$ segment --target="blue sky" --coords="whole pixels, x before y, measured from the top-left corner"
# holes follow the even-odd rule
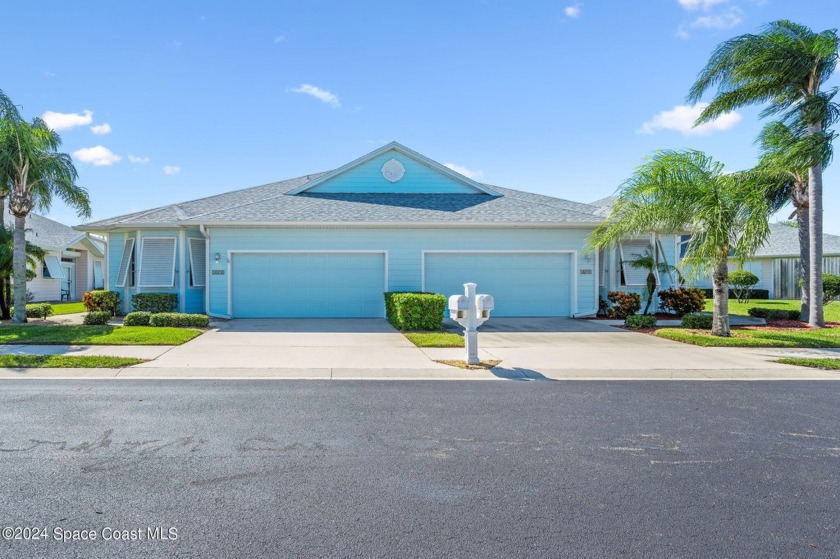
[[[613,193],[645,155],[658,148],[700,148],[735,169],[750,167],[757,156],[753,141],[761,125],[753,108],[729,116],[701,134],[688,128],[696,109],[684,106],[686,92],[715,45],[733,35],[754,31],[766,22],[785,17],[819,30],[838,25],[840,4],[832,0],[591,0],[560,2],[500,0],[354,2],[309,0],[297,2],[43,2],[36,9],[24,2],[5,7],[4,20],[16,22],[0,34],[3,57],[0,87],[31,117],[44,115],[63,134],[64,150],[75,155],[82,185],[89,189],[96,219],[335,168],[393,140],[488,183],[587,202]],[[840,235],[840,172],[837,163],[825,173],[826,231]],[[56,203],[49,216],[69,224],[80,222],[72,211]]]

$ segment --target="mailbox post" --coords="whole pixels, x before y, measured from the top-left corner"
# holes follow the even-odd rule
[[[465,328],[465,343],[467,363],[473,365],[479,364],[477,337],[477,327],[489,319],[490,312],[494,309],[494,300],[491,295],[483,294],[476,294],[476,283],[464,283],[465,295],[453,295],[449,297],[449,305],[450,317]]]

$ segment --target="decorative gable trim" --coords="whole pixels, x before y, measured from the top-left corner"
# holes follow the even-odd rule
[[[390,151],[395,151],[422,164],[451,179],[461,183],[479,192],[493,196],[501,196],[500,193],[484,185],[466,177],[396,142],[390,143],[351,162],[287,192],[290,195],[296,195],[307,191],[335,177],[364,164]]]

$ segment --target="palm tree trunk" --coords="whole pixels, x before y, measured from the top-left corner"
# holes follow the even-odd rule
[[[809,211],[807,206],[799,206],[796,210],[798,226],[798,236],[800,252],[801,304],[800,321],[809,321],[810,291],[810,266]]]
[[[25,217],[15,215],[14,243],[13,257],[14,295],[14,308],[13,323],[26,323],[26,263],[25,242]]]
[[[809,170],[809,256],[810,264],[809,285],[810,301],[809,318],[808,322],[811,327],[820,328],[825,326],[823,307],[823,284],[822,280],[823,264],[823,216],[822,193],[822,169],[820,165],[814,165]],[[819,131],[818,124],[815,130]]]
[[[8,296],[10,289],[10,281],[9,277],[5,276],[0,279],[0,320],[8,320],[11,318],[10,313],[9,297]],[[5,196],[0,196],[0,227],[5,227]]]
[[[718,262],[713,273],[713,310],[712,335],[726,337],[730,337],[730,330],[728,312],[728,293],[729,291],[727,258],[725,257]]]

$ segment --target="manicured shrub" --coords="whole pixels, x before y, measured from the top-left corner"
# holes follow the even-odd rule
[[[30,304],[26,305],[26,318],[41,318],[45,319],[53,314],[53,308],[51,304],[47,303],[39,303],[35,304]]]
[[[747,295],[749,299],[764,300],[769,300],[769,290],[765,289],[748,289]],[[704,294],[707,299],[713,299],[713,289],[702,289]],[[737,295],[733,289],[730,289],[728,294],[729,298],[733,298],[737,299]]]
[[[395,328],[406,331],[414,331],[425,330],[429,331],[440,330],[442,326],[443,314],[446,308],[447,299],[444,295],[420,292],[388,292],[384,294],[386,310],[386,317]]]
[[[110,311],[90,311],[84,316],[83,323],[86,325],[103,325],[107,324],[110,319],[115,315]]]
[[[655,327],[657,322],[656,318],[651,315],[630,315],[625,320],[625,326],[632,329],[650,329]]]
[[[748,315],[753,317],[762,318],[769,320],[799,320],[800,316],[800,310],[775,309],[771,308],[756,307],[752,307],[747,310]]]
[[[666,311],[681,315],[702,311],[704,307],[706,298],[702,290],[695,287],[681,287],[679,288],[663,290],[659,291],[660,307]]]
[[[694,313],[683,316],[681,324],[683,328],[712,330],[712,315],[708,314],[692,314]]]
[[[823,282],[824,306],[834,301],[840,300],[840,276],[829,274],[823,274]]]
[[[748,303],[751,288],[761,280],[753,273],[746,270],[736,270],[729,273],[728,282],[731,286],[737,300],[741,303]]]
[[[149,326],[150,324],[151,313],[143,311],[135,311],[127,314],[124,319],[124,326]]]
[[[120,297],[119,292],[103,290],[93,290],[85,293],[83,297],[83,304],[88,311],[110,311],[112,316],[118,312],[120,305]]]
[[[178,293],[137,293],[131,297],[132,311],[140,311],[149,312],[154,314],[159,313],[170,313],[176,311],[178,304]]]
[[[205,315],[201,314],[171,313],[156,313],[150,315],[149,325],[156,327],[181,327],[204,328],[209,327],[209,317]]]
[[[641,309],[641,295],[633,292],[617,291],[610,291],[607,296],[609,305],[606,311],[606,315],[611,318],[619,319],[623,319],[636,313]]]

